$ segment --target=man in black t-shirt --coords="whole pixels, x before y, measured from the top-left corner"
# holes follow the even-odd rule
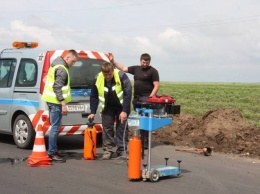
[[[126,67],[122,65],[115,61],[112,53],[109,53],[109,58],[112,63],[119,69],[123,71],[131,74],[134,75],[134,93],[133,104],[134,110],[135,110],[137,106],[137,102],[146,102],[147,98],[151,97],[156,95],[159,89],[159,75],[157,70],[151,66],[150,67],[151,58],[149,54],[145,53],[141,55],[140,60],[140,67],[139,65]],[[145,145],[144,143],[145,148],[147,148],[148,140],[148,131],[142,131],[142,140],[143,138]]]

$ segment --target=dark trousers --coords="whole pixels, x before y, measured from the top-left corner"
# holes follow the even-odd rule
[[[115,152],[120,153],[127,150],[128,138],[128,125],[126,121],[122,123],[119,119],[119,116],[122,110],[121,108],[109,107],[107,107],[102,113],[102,121],[103,131],[102,135],[103,141],[103,151],[106,152]],[[115,125],[115,130],[114,128]]]
[[[138,106],[138,102],[146,102],[146,101],[148,97],[149,96],[134,96],[133,101],[132,100],[134,110],[136,111],[136,108],[141,108],[139,104]],[[148,148],[148,140],[149,132],[145,130],[140,129],[140,133],[143,146],[146,148]]]

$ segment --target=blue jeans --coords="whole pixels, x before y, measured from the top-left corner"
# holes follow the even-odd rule
[[[59,104],[47,103],[48,107],[49,107],[50,117],[51,129],[49,135],[49,141],[48,154],[50,155],[54,154],[58,152],[57,143],[58,133],[61,126],[62,112],[62,106]]]

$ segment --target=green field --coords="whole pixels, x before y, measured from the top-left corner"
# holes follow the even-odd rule
[[[260,128],[260,84],[229,83],[190,83],[168,82],[160,82],[160,89],[158,95],[168,95],[174,97],[176,100],[176,104],[181,104],[181,112],[200,116],[204,115],[207,111],[216,109],[221,108],[237,108],[241,111],[247,123],[255,124]]]

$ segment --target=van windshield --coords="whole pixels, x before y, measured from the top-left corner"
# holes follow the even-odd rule
[[[90,59],[79,58],[75,65],[69,68],[71,83],[70,85],[72,89],[91,89],[95,76],[100,72],[101,65],[105,62],[104,60]]]

